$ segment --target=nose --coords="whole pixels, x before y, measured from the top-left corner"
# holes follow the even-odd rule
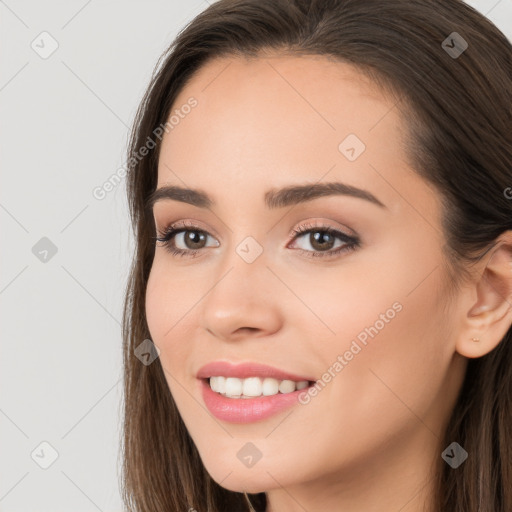
[[[222,275],[216,277],[211,289],[202,302],[201,320],[203,328],[215,337],[224,341],[239,341],[243,339],[263,337],[270,335],[277,331],[282,324],[283,314],[280,306],[283,302],[279,296],[283,291],[279,281],[267,267],[265,259],[262,255],[252,262],[248,263],[235,253],[223,267]]]

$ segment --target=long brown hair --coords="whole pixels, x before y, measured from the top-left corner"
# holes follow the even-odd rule
[[[443,202],[443,226],[447,259],[457,285],[467,274],[468,265],[482,256],[501,233],[512,228],[512,201],[503,192],[512,185],[512,45],[488,19],[460,0],[219,0],[190,22],[159,61],[136,115],[128,149],[127,192],[136,245],[126,293],[123,320],[124,356],[124,411],[122,491],[126,506],[133,512],[169,512],[174,511],[221,512],[250,510],[243,494],[225,490],[208,475],[170,394],[159,358],[151,365],[142,365],[133,350],[150,335],[145,314],[145,290],[154,254],[154,220],[145,203],[156,186],[161,128],[166,122],[179,92],[198,69],[212,58],[223,56],[259,56],[268,50],[288,55],[321,55],[353,65],[402,101],[396,103],[408,125],[409,141],[405,149],[413,170],[436,187]],[[512,506],[512,328],[499,345],[484,357],[469,360],[466,375],[440,450],[455,440],[471,455],[456,471],[446,464],[438,476],[434,510],[446,512],[511,512]],[[250,496],[257,511],[266,509],[265,493]],[[157,145],[142,159],[139,152],[151,139]]]

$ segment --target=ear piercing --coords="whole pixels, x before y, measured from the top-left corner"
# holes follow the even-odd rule
[[[481,340],[478,338],[473,338],[475,337],[471,338],[473,342],[478,342]]]

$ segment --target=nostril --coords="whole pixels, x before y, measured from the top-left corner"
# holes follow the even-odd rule
[[[258,331],[258,328],[246,327],[242,327],[237,330],[239,331],[243,331],[241,332],[247,331],[251,332],[254,331]]]

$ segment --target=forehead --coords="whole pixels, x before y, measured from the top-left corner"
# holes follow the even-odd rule
[[[229,88],[242,94],[250,88],[261,87],[272,89],[277,94],[282,93],[291,95],[304,93],[312,94],[330,91],[335,94],[337,89],[343,84],[344,89],[349,86],[363,96],[372,97],[377,100],[383,100],[383,92],[370,78],[354,65],[329,56],[315,55],[288,55],[276,53],[261,54],[257,57],[227,56],[211,59],[204,64],[189,78],[188,82],[176,99],[177,104],[193,91],[207,94],[207,89],[215,89],[215,95],[222,88]]]
[[[289,182],[290,176],[316,181],[335,167],[335,178],[345,177],[355,186],[371,160],[378,165],[397,165],[400,157],[401,120],[394,108],[394,99],[387,95],[352,65],[321,56],[272,56],[254,58],[226,57],[209,61],[199,69],[176,98],[170,116],[174,115],[172,127],[164,136],[159,161],[159,185],[170,182],[178,184],[181,179],[194,186],[233,183],[255,186],[262,181],[278,186]],[[356,151],[364,150],[356,161],[350,161],[342,152],[346,140],[357,143]],[[192,99],[196,102],[194,108],[184,108]]]

